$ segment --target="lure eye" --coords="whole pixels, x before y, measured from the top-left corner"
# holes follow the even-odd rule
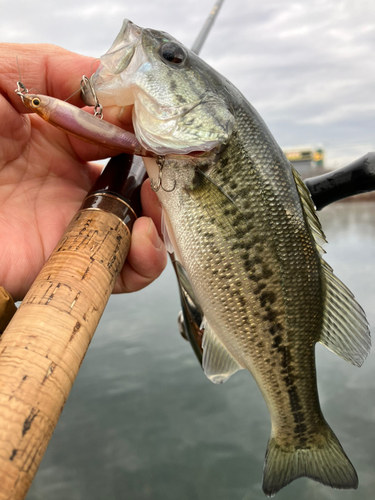
[[[32,99],[32,104],[34,107],[38,107],[41,103],[40,99],[36,97]]]
[[[186,59],[186,54],[182,47],[172,42],[169,42],[164,44],[161,48],[160,53],[163,59],[171,63],[176,64],[180,64]]]

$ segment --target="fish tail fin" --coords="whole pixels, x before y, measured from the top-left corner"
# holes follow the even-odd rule
[[[285,447],[277,442],[277,437],[271,437],[268,444],[265,461],[263,477],[263,492],[270,497],[274,496],[279,490],[299,477],[307,477],[336,489],[358,489],[358,478],[355,470],[332,430],[326,423],[321,433],[316,436],[315,443],[310,446],[300,447],[289,446]]]

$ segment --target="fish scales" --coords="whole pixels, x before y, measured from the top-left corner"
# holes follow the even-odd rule
[[[133,104],[133,123],[137,138],[144,148],[160,155],[158,166],[153,159],[144,159],[150,177],[154,178],[165,219],[165,238],[172,243],[176,258],[185,269],[199,309],[204,315],[203,364],[206,375],[215,383],[223,382],[239,369],[247,368],[256,380],[270,412],[272,428],[264,465],[263,491],[270,496],[298,477],[306,476],[336,488],[356,488],[358,483],[356,472],[322,414],[318,397],[315,367],[315,342],[321,342],[340,356],[358,366],[362,364],[370,348],[368,325],[364,314],[351,293],[334,275],[321,256],[321,244],[324,238],[307,190],[287,160],[258,113],[232,84],[168,34],[135,26],[129,21],[124,21],[123,27],[113,46],[101,59],[102,63],[91,81],[97,95],[104,106]]]
[[[270,154],[270,145],[265,149],[263,140],[257,148],[251,147],[257,134],[259,125],[254,123],[254,131],[249,130],[249,116],[245,122],[249,153],[243,154],[240,144],[233,140],[208,175],[220,187],[225,186],[226,193],[239,209],[230,215],[231,202],[227,207],[215,206],[215,193],[210,197],[210,184],[206,181],[206,190],[200,186],[191,188],[178,181],[182,177],[175,165],[164,162],[162,179],[169,179],[169,186],[176,182],[174,191],[160,193],[162,203],[168,213],[177,240],[183,242],[179,247],[182,262],[196,286],[195,290],[208,322],[241,365],[249,369],[258,381],[272,415],[275,434],[282,429],[283,443],[300,447],[315,437],[320,418],[320,410],[316,391],[313,349],[322,320],[321,287],[317,252],[310,243],[311,237],[306,227],[296,190],[293,197],[285,187],[287,175],[282,172],[284,160],[276,146]],[[298,229],[294,219],[292,238],[283,214],[287,210],[300,218]],[[269,169],[276,172],[259,175],[257,167],[260,161],[263,167],[268,156]],[[225,223],[219,232],[221,214],[229,211]],[[305,356],[296,356],[301,343],[304,347]],[[274,232],[275,220],[280,229],[277,239]],[[296,274],[296,269],[305,269],[305,273]],[[240,209],[243,220],[236,221]],[[288,254],[296,255],[294,259],[286,258]],[[228,231],[228,226],[239,229]]]

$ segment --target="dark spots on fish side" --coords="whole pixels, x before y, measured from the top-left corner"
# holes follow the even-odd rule
[[[273,337],[276,333],[276,330],[275,325],[273,325],[269,328],[269,332]]]
[[[238,214],[233,220],[232,222],[232,226],[235,228],[239,226],[244,220],[242,214]]]
[[[204,235],[204,237],[209,238],[213,238],[214,236],[214,234],[210,232],[205,232]]]
[[[299,411],[292,414],[295,422],[297,424],[299,424],[305,421],[305,419],[303,413]],[[306,428],[304,432],[307,430]]]
[[[259,295],[262,291],[263,290],[265,289],[267,285],[264,283],[258,283],[257,287],[258,288],[254,289],[254,293],[255,295]]]
[[[273,271],[271,269],[264,265],[262,269],[263,278],[268,279],[273,276]]]
[[[246,305],[246,300],[241,294],[238,299],[239,302],[242,307],[245,308],[247,304]]]
[[[179,94],[175,94],[176,99],[181,103],[183,104],[187,103],[186,99],[181,95]]]
[[[256,282],[254,283],[258,283],[261,279],[261,277],[256,275],[253,273],[249,273],[248,277],[250,280]]]
[[[250,271],[253,269],[253,265],[251,260],[248,259],[244,261],[244,267],[245,271],[249,272]]]
[[[297,389],[295,385],[290,385],[292,386],[288,387],[287,391],[289,398],[292,413],[296,413],[301,411],[302,409],[301,404],[300,406],[300,401],[299,397],[297,393]]]
[[[292,374],[287,372],[287,370],[285,370],[284,373],[286,372],[286,375],[287,376],[283,377],[284,384],[285,382],[286,387],[290,387],[294,385],[295,380],[293,375]]]
[[[273,304],[276,300],[276,296],[274,292],[270,291],[263,291],[260,296],[259,298],[261,307],[263,308],[270,304]]]
[[[283,328],[281,324],[279,323],[274,323],[276,324],[272,324],[269,329],[269,333],[273,336],[274,335],[278,332],[284,331],[283,330]],[[277,316],[275,313],[275,317]],[[269,316],[268,314],[267,317]]]
[[[278,335],[274,337],[272,345],[272,348],[277,349],[280,345],[282,341],[282,337],[279,335]]]
[[[238,186],[238,184],[237,183],[233,181],[230,185],[229,184],[230,189],[235,190]]]
[[[267,313],[264,317],[263,315],[263,319],[270,322],[270,323],[274,323],[277,317],[277,312],[271,309],[269,309],[268,308]]]
[[[288,366],[288,352],[287,348],[283,347],[284,348],[280,350],[282,356],[281,359],[281,366],[283,370],[287,370]]]
[[[248,241],[237,241],[231,246],[232,250],[242,249],[247,251],[247,253],[242,254],[245,256],[242,258],[248,258],[248,252],[252,247],[252,243]]]
[[[171,80],[170,83],[170,88],[173,92],[174,91],[177,89],[177,85],[175,81],[173,80]]]
[[[17,449],[13,449],[12,452],[11,456],[9,458],[10,462],[11,460],[12,462],[15,457],[18,451]]]
[[[262,277],[252,272],[248,274],[249,280],[254,281],[254,283],[258,283],[262,278]]]

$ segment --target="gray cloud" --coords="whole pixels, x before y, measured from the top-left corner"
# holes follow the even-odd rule
[[[375,40],[375,29],[372,0],[313,0],[309,2],[285,0],[254,2],[246,0],[226,0],[218,19],[202,51],[202,57],[237,86],[260,112],[282,146],[303,143],[323,143],[332,162],[337,166],[375,149],[374,127],[375,107],[375,73],[373,59]],[[14,1],[2,0],[3,14],[0,20],[1,41],[54,43],[74,51],[98,57],[108,49],[120,28],[125,16],[140,25],[167,31],[188,46],[192,44],[213,4],[213,0],[187,0],[181,3],[170,0],[81,1],[79,5],[71,0],[57,4],[44,0],[35,5],[25,0]]]

